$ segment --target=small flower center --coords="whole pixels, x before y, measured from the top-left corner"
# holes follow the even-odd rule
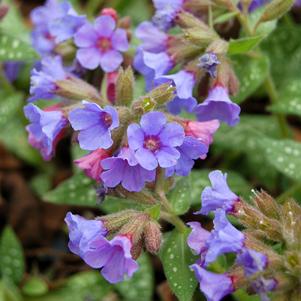
[[[103,122],[106,126],[107,127],[109,128],[112,124],[112,119],[111,115],[105,112],[100,115],[102,115],[101,118]]]
[[[149,150],[153,152],[159,149],[160,147],[160,142],[158,138],[154,136],[150,136],[146,137],[146,138],[144,142],[144,147]]]
[[[104,37],[99,39],[97,45],[99,49],[103,52],[105,52],[111,49],[112,43],[111,45],[111,40],[108,38],[107,38]]]

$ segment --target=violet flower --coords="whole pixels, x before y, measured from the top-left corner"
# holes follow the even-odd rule
[[[206,267],[210,263],[214,262],[217,258],[219,256],[226,253],[237,253],[241,251],[244,246],[244,242],[245,238],[243,234],[232,225],[228,220],[224,211],[220,209],[215,211],[214,225],[214,229],[211,234],[207,241],[207,250],[204,263]]]
[[[45,5],[34,9],[31,13],[31,19],[35,27],[32,33],[32,42],[35,49],[42,55],[47,55],[51,53],[57,44],[73,37],[74,33],[83,25],[86,19],[84,16],[78,16],[72,7],[70,3],[66,1],[62,2],[55,0],[48,0]]]
[[[20,71],[24,65],[24,63],[20,61],[5,61],[3,65],[4,72],[6,77],[9,82],[14,82],[17,78],[19,74]]]
[[[154,53],[146,51],[139,47],[135,56],[133,64],[134,68],[144,76],[146,83],[146,87],[149,91],[153,86],[153,80],[161,76],[166,73],[173,68],[174,64],[169,55],[165,52]]]
[[[123,147],[117,157],[114,157],[103,160],[101,164],[104,170],[101,175],[101,178],[107,187],[115,187],[120,184],[127,190],[133,192],[138,192],[142,190],[146,182],[151,182],[155,180],[156,174],[155,170],[150,171],[145,169],[139,165],[134,155],[134,153],[130,148]]]
[[[113,72],[120,66],[123,61],[123,57],[121,53],[127,51],[129,46],[126,31],[123,29],[116,28],[116,21],[111,16],[103,15],[96,19],[94,25],[87,23],[80,28],[75,35],[74,38],[75,43],[79,48],[76,56],[81,65],[85,68],[93,70],[99,66],[106,72]]]
[[[41,70],[33,69],[31,75],[31,80],[30,93],[32,96],[27,100],[31,102],[41,99],[52,99],[56,97],[56,90],[57,88],[56,81],[64,80],[69,76],[64,69],[61,57],[57,56],[55,57],[46,57],[42,59],[41,64]]]
[[[217,170],[209,173],[209,177],[212,187],[206,187],[203,191],[201,196],[202,202],[202,207],[200,211],[196,212],[196,214],[202,214],[206,215],[210,212],[218,209],[222,209],[227,212],[231,212],[235,203],[239,201],[239,197],[231,191],[227,183],[227,174],[223,175],[221,171]]]
[[[184,126],[185,134],[186,136],[190,136],[196,138],[198,141],[207,146],[208,150],[210,145],[213,141],[213,137],[214,133],[219,129],[220,124],[218,120],[212,120],[207,122],[189,121],[185,122]],[[205,159],[206,158],[206,154],[205,154],[200,157],[201,159]]]
[[[188,112],[192,112],[195,107],[196,107],[197,103],[196,99],[193,96],[193,89],[196,81],[194,73],[182,70],[174,74],[162,76],[156,79],[155,79],[154,83],[156,86],[162,84],[166,82],[171,82],[171,84],[175,86],[176,90],[176,95],[174,99],[167,104],[168,111],[174,114],[180,114],[182,110],[186,110]]]
[[[154,5],[156,9],[156,11],[152,21],[156,27],[157,27],[163,31],[166,31],[172,27],[173,25],[174,20],[177,14],[181,9],[183,5],[184,1],[185,0],[153,0]]]
[[[103,170],[102,166],[101,165],[102,160],[103,160],[109,157],[109,155],[107,151],[101,148],[99,148],[92,152],[74,161],[74,162],[78,167],[79,168],[83,170],[87,176],[97,181],[100,181],[100,176]]]
[[[150,112],[142,116],[140,123],[140,125],[136,124],[132,124],[129,126],[127,131],[129,147],[135,152],[135,156],[139,164],[144,168],[148,170],[154,170],[159,166],[163,168],[167,168],[175,165],[180,157],[180,152],[175,148],[183,144],[184,138],[184,130],[178,123],[169,123],[163,113],[159,112]]]
[[[107,230],[103,224],[101,220],[88,220],[78,215],[74,215],[70,212],[68,212],[65,218],[65,221],[68,227],[69,231],[69,242],[68,246],[71,251],[78,256],[82,256],[84,253],[88,243],[92,240],[97,239],[97,237],[101,237],[107,235]]]
[[[234,292],[234,288],[232,280],[227,274],[218,274],[211,272],[207,271],[201,267],[197,263],[190,266],[195,273],[197,279],[200,284],[200,290],[203,292],[207,299],[207,301],[220,301],[224,297]]]
[[[72,252],[79,256],[89,265],[93,268],[102,269],[101,273],[105,279],[111,283],[116,283],[124,280],[124,276],[128,275],[130,278],[138,268],[138,264],[132,258],[131,251],[132,245],[131,240],[127,237],[118,235],[109,241],[106,237],[107,231],[102,222],[97,220],[86,220],[79,216],[68,213],[65,220],[69,229],[69,247]]]
[[[206,242],[210,236],[210,232],[202,228],[201,224],[197,222],[190,222],[186,224],[192,228],[192,230],[188,237],[187,242],[188,245],[193,251],[196,255],[199,255],[207,250],[207,246]]]
[[[239,121],[240,107],[236,104],[232,102],[229,98],[228,92],[226,88],[220,85],[217,85],[210,91],[208,96],[203,103],[199,104],[195,109],[195,112],[199,121],[205,121],[217,119],[226,123],[230,126],[235,126]]]
[[[29,134],[29,142],[33,147],[38,149],[45,160],[50,160],[54,154],[55,150],[55,146],[58,141],[63,130],[67,124],[67,120],[64,116],[62,112],[58,110],[54,111],[43,111],[33,104],[29,104],[24,107],[24,111],[26,118],[32,123],[25,128]]]
[[[168,35],[160,30],[152,23],[148,21],[145,21],[140,24],[136,29],[135,33],[136,37],[142,41],[141,48],[145,51],[156,53],[162,52],[166,50],[167,46],[168,39]]]
[[[113,143],[111,136],[111,131],[119,126],[119,120],[118,113],[114,107],[110,106],[106,106],[103,110],[98,104],[85,101],[81,101],[85,108],[79,108],[74,110],[69,113],[69,120],[72,127],[75,131],[79,131],[78,139],[80,147],[85,150],[95,150],[99,148],[107,149],[111,147]]]
[[[217,72],[217,65],[221,63],[220,62],[217,57],[217,55],[211,52],[207,53],[206,53],[199,58],[199,62],[198,66],[203,69],[207,71],[212,78],[216,78]]]
[[[177,148],[177,149],[180,153],[180,157],[177,162],[177,164],[173,166],[166,169],[166,176],[169,177],[175,174],[179,176],[188,176],[192,169],[194,165],[194,160],[206,156],[206,155],[208,151],[208,147],[207,145],[192,137],[186,136],[182,145],[178,147]]]

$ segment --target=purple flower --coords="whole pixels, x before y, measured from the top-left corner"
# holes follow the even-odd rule
[[[300,7],[301,5],[301,0],[296,0],[294,4],[295,7]]]
[[[32,95],[29,99],[30,102],[35,101],[39,99],[52,99],[55,97],[55,93],[57,88],[56,81],[65,80],[68,76],[64,69],[61,57],[57,56],[55,57],[45,57],[41,62],[41,70],[33,69],[31,76],[31,81],[30,94]]]
[[[174,19],[182,7],[184,2],[184,0],[153,0],[154,5],[156,9],[156,10],[155,14],[152,20],[155,26],[164,31],[166,31],[172,27]]]
[[[264,271],[267,266],[268,262],[267,256],[259,252],[249,249],[244,249],[241,254],[237,257],[236,264],[243,266],[244,270],[246,276],[249,277],[256,273]],[[270,300],[267,295],[267,292],[274,290],[277,284],[277,282],[273,279],[267,279],[261,276],[260,276],[251,283],[251,287],[253,291],[260,295],[262,301],[266,301]]]
[[[180,157],[178,160],[176,165],[171,167],[167,168],[166,172],[166,176],[169,177],[175,174],[179,176],[188,176],[194,164],[194,160],[195,160],[206,155],[208,151],[208,147],[207,145],[192,137],[186,136],[182,145],[178,147],[177,148],[177,149],[180,153]]]
[[[226,88],[220,85],[217,85],[210,91],[208,96],[204,102],[200,104],[195,108],[195,112],[199,121],[207,121],[217,119],[226,123],[230,126],[235,126],[239,121],[240,107],[229,99],[228,93]]]
[[[126,273],[130,278],[138,268],[138,264],[132,258],[131,252],[132,244],[130,239],[125,236],[116,236],[110,241],[105,237],[107,231],[102,222],[97,220],[87,220],[79,216],[68,213],[65,220],[69,229],[69,247],[72,252],[79,256],[89,265],[93,268],[102,269],[101,274],[102,272],[103,277],[111,283],[116,283],[122,281]]]
[[[196,212],[196,214],[202,214],[206,215],[210,212],[218,209],[222,209],[227,212],[231,212],[235,203],[239,201],[239,197],[231,191],[227,183],[227,174],[223,174],[221,171],[217,170],[209,173],[209,177],[212,187],[206,187],[203,191],[201,196],[202,202],[202,207],[200,211]]]
[[[110,242],[102,236],[89,242],[87,248],[84,253],[82,257],[87,264],[94,268],[101,269],[101,273],[105,279],[111,283],[116,283],[124,280],[124,276],[127,275],[130,277],[136,272],[138,268],[138,264],[132,257],[131,252],[132,244],[129,238],[125,236],[118,235],[114,237]]]
[[[213,141],[213,136],[215,132],[216,132],[220,125],[219,121],[217,120],[213,120],[205,122],[192,121],[188,120],[184,122],[184,128],[186,136],[190,136],[196,138],[198,141],[207,146],[208,150],[210,145]],[[201,160],[206,158],[206,154],[201,156]]]
[[[116,109],[110,106],[106,106],[103,110],[98,104],[84,101],[82,103],[85,108],[79,108],[74,110],[69,113],[69,120],[73,129],[80,132],[78,136],[79,143],[81,148],[87,150],[95,150],[101,148],[108,149],[113,143],[111,136],[111,131],[119,126],[119,118]]]
[[[207,71],[212,78],[215,78],[217,74],[217,65],[221,63],[220,62],[218,59],[216,54],[212,53],[208,52],[210,53],[206,53],[199,58],[199,62],[198,66]]]
[[[210,232],[202,228],[201,224],[197,222],[191,222],[186,224],[192,228],[192,230],[188,237],[187,242],[189,247],[193,250],[196,255],[199,255],[207,250],[207,246],[206,242],[210,236]]]
[[[99,66],[106,72],[111,72],[117,69],[123,61],[123,57],[121,53],[128,50],[129,44],[128,46],[127,34],[124,29],[116,29],[116,22],[111,16],[103,15],[96,19],[94,25],[87,23],[80,28],[75,35],[74,38],[75,43],[79,48],[76,56],[81,65],[85,68],[93,70]]]
[[[77,29],[84,24],[86,18],[83,16],[78,16],[76,12],[73,9],[70,3],[66,1],[62,2],[61,3],[55,0],[48,0],[44,6],[41,6],[35,9],[31,13],[31,19],[35,27],[32,33],[32,40],[34,48],[42,55],[50,54],[54,48],[57,44],[68,39],[72,37]]]
[[[165,51],[167,46],[168,39],[168,35],[160,30],[150,22],[146,21],[140,24],[137,28],[135,32],[136,37],[142,41],[142,45],[141,46],[144,51],[152,52],[153,53],[157,53]]]
[[[259,252],[249,249],[244,249],[240,255],[237,258],[236,263],[244,267],[245,274],[246,276],[250,276],[258,272],[265,271],[263,270],[267,267],[268,259],[267,261],[267,256]]]
[[[146,182],[151,182],[155,180],[156,172],[155,170],[150,171],[143,168],[139,165],[136,159],[132,150],[128,148],[122,148],[118,156],[116,157],[108,158],[102,161],[102,166],[105,171],[101,174],[101,178],[107,187],[115,187],[120,184],[129,191],[137,192],[142,190]]]
[[[272,0],[253,0],[250,5],[248,10],[250,11],[248,12],[252,12],[257,9],[266,4],[270,2]]]
[[[184,138],[184,130],[178,123],[168,123],[164,114],[160,112],[151,112],[142,116],[140,123],[140,125],[136,124],[132,124],[129,126],[127,131],[129,147],[135,152],[135,156],[139,164],[144,168],[148,170],[154,170],[159,166],[163,168],[167,168],[176,165],[177,161],[180,157],[180,153],[175,147],[182,145]]]
[[[88,243],[93,240],[106,235],[107,231],[103,224],[101,220],[88,220],[78,215],[74,215],[70,212],[68,212],[65,218],[65,221],[68,227],[69,231],[69,242],[68,246],[71,251],[78,256],[82,256],[84,253]]]
[[[231,278],[226,274],[218,274],[207,271],[198,265],[194,263],[191,268],[195,273],[197,279],[200,284],[200,288],[206,297],[208,301],[219,301],[225,296],[234,292],[234,287]]]
[[[204,263],[206,267],[210,263],[214,262],[217,258],[219,256],[226,253],[237,253],[241,251],[244,245],[245,238],[243,234],[232,225],[228,220],[224,211],[220,209],[215,211],[214,225],[214,229],[211,234],[207,241],[207,250]]]
[[[166,73],[173,68],[174,64],[169,56],[166,52],[153,53],[151,52],[143,51],[142,48],[139,48],[135,56],[133,64],[136,70],[142,74],[145,78],[147,91],[153,87],[153,79],[157,78]]]
[[[29,143],[35,148],[39,149],[42,155],[45,160],[50,160],[54,154],[55,150],[55,146],[58,141],[63,130],[67,124],[67,119],[64,117],[62,112],[58,110],[56,111],[44,111],[40,109],[36,106],[32,104],[28,104],[28,105],[24,107],[24,111],[26,118],[32,123],[25,128],[29,134]]]
[[[155,85],[159,85],[170,81],[176,88],[176,95],[174,99],[167,104],[168,110],[173,114],[177,114],[181,113],[182,108],[183,109],[191,113],[195,107],[196,107],[197,103],[196,99],[192,96],[194,87],[196,80],[194,74],[188,71],[182,70],[175,74],[162,76],[154,80]]]
[[[6,61],[8,62],[4,62],[3,67],[5,74],[6,77],[9,82],[12,82],[16,80],[19,74],[20,70],[24,65],[24,63],[19,61]]]

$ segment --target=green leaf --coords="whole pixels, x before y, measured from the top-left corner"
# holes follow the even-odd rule
[[[227,12],[229,13],[225,13],[221,15],[214,19],[214,24],[218,24],[223,23],[228,21],[234,17],[239,13],[235,12]]]
[[[27,301],[74,301],[97,300],[102,300],[111,291],[112,287],[109,283],[105,281],[98,271],[91,271],[87,272],[82,272],[75,275],[68,279],[66,284],[56,290],[52,291],[45,295],[37,297],[29,297],[24,300]]]
[[[232,158],[238,157],[241,173],[245,175],[253,178],[254,176],[258,179],[260,184],[272,189],[275,185],[276,182],[277,172],[267,161],[263,153],[257,150],[260,148],[259,142],[264,134],[265,135],[275,138],[280,138],[281,136],[277,119],[271,116],[249,115],[245,115],[241,117],[240,123],[236,127],[232,128],[222,125],[219,130],[215,135],[215,143],[212,149],[221,155],[228,151],[228,158]]]
[[[30,296],[34,296],[32,297],[44,295],[48,292],[48,286],[46,282],[42,279],[38,277],[30,277],[25,283],[22,288],[22,291],[25,295]]]
[[[260,44],[264,37],[260,35],[257,36],[244,38],[242,38],[233,40],[233,39],[230,40],[229,45],[228,53],[231,55],[238,54],[242,54],[246,53],[250,51]]]
[[[247,60],[245,56],[236,56],[233,60],[235,71],[240,81],[240,87],[238,95],[233,98],[236,103],[241,103],[254,93],[261,85],[264,81],[268,73],[269,65],[268,61],[265,57],[249,58]]]
[[[7,14],[0,23],[0,29],[4,32],[8,32],[12,35],[29,43],[30,39],[29,28],[26,26],[25,21],[22,17],[21,12],[21,10],[16,3],[16,1],[12,0],[3,0],[2,3],[5,4],[9,5],[9,10]]]
[[[297,181],[301,181],[301,143],[296,142],[291,140],[278,140],[267,138],[265,138],[260,140],[261,151],[264,153],[266,160],[280,172],[284,174],[290,178]]]
[[[262,43],[262,47],[269,57],[271,62],[271,69],[273,77],[276,82],[278,90],[281,90],[286,87],[286,85],[290,83],[292,79],[300,79],[301,51],[301,27],[299,26],[280,24],[271,36]]]
[[[18,38],[16,38],[2,32],[0,32],[0,60],[1,62],[8,61],[20,61],[33,60],[39,57],[37,55],[36,53],[31,46],[31,45]]]
[[[7,278],[13,282],[17,284],[22,280],[25,269],[25,264],[23,250],[22,246],[19,240],[15,234],[12,228],[7,226],[3,231],[0,242],[0,270],[2,277]]]
[[[259,298],[256,294],[256,296],[253,295],[253,296],[248,295],[244,290],[237,290],[233,295],[235,298],[235,300],[240,301],[260,301],[260,296]]]
[[[149,301],[153,300],[153,291],[154,285],[153,270],[152,265],[150,259],[146,253],[144,253],[139,257],[138,261],[139,265],[139,269],[134,275],[131,279],[126,280],[116,285],[117,289],[124,298],[124,300],[129,301]]]
[[[279,101],[276,103],[270,106],[269,109],[273,112],[277,112],[286,114],[295,115],[301,116],[301,83],[300,79],[293,79],[285,85],[283,87],[280,92],[279,97]]]
[[[192,297],[197,286],[197,282],[192,271],[190,270],[189,266],[195,262],[196,258],[192,253],[187,244],[188,231],[185,233],[180,233],[174,230],[164,237],[164,242],[160,252],[160,256],[163,266],[165,274],[171,289],[180,301],[190,301]]]
[[[6,278],[4,278],[0,280],[0,300],[3,301],[22,301],[23,299],[19,290],[18,287],[14,286],[16,285],[10,281]]]
[[[181,215],[185,213],[189,210],[190,206],[190,182],[189,177],[184,177],[178,179],[175,186],[172,190],[172,191],[168,193],[167,197],[170,202],[171,205],[175,214],[180,215]]]
[[[208,176],[212,170],[206,169],[200,170],[193,170],[190,175],[191,179],[191,188],[190,192],[191,204],[201,206],[201,194],[205,187],[211,185]],[[248,183],[240,174],[233,171],[222,170],[223,173],[227,173],[227,179],[229,186],[233,192],[240,196],[244,197],[245,199],[249,196],[251,189],[250,185]]]
[[[0,124],[0,128],[2,128],[6,126],[9,121],[11,121],[21,107],[22,106],[22,102],[23,96],[21,93],[16,93],[9,95],[5,93],[1,92],[0,95],[1,99],[0,100],[0,117],[1,115]]]
[[[62,183],[52,191],[48,192],[44,195],[43,199],[48,202],[59,204],[73,205],[80,206],[97,207],[97,199],[94,181],[89,178],[80,172],[79,174],[76,174],[67,180]]]

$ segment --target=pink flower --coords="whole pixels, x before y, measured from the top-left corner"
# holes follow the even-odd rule
[[[84,171],[87,176],[98,181],[100,181],[100,174],[102,173],[103,169],[101,165],[101,161],[109,157],[109,155],[107,151],[103,149],[99,148],[85,156],[74,161],[77,166]]]

